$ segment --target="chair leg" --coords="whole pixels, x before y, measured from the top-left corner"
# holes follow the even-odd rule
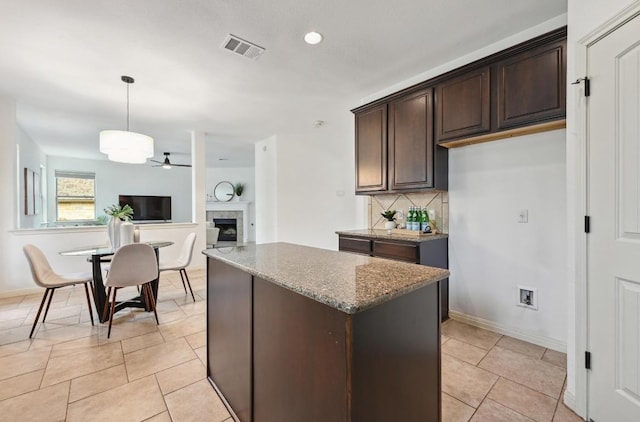
[[[102,320],[105,321],[107,317],[108,308],[109,302],[109,297],[111,293],[111,287],[108,287],[107,290],[106,294],[106,298],[105,303],[103,309]]]
[[[115,307],[116,299],[117,287],[114,287],[113,292],[113,298],[111,304],[111,311],[109,321],[108,334],[107,338],[110,338],[110,334],[112,326],[113,317],[115,312]]]
[[[157,324],[158,325],[159,325],[159,321],[157,313],[155,301],[153,297],[153,292],[150,283],[147,283],[142,286],[142,289],[147,292],[146,293],[148,300],[153,310]]]
[[[190,281],[187,274],[186,269],[184,269],[184,268],[180,270],[182,275],[183,272],[186,279],[187,284],[189,288],[190,292],[192,296],[193,301],[195,302],[195,297],[191,286]],[[186,291],[185,292],[186,294]]]
[[[185,280],[182,273],[182,269],[180,270],[179,271],[179,272],[182,282],[185,293],[186,295],[187,293],[187,288],[186,290]]]
[[[51,305],[52,298],[55,291],[55,288],[50,288],[51,292],[49,298],[44,314],[42,322],[44,323],[46,319],[50,305]]]
[[[89,312],[92,324],[92,326],[94,325],[94,321],[91,303],[89,293],[88,283],[84,283],[84,286],[87,300]]]
[[[52,289],[46,288],[45,292],[44,294],[40,305],[36,316],[30,333],[29,338],[31,338],[33,334],[37,324],[40,315],[47,297],[47,296]]]

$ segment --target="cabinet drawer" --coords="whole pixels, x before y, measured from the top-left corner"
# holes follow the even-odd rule
[[[395,259],[415,263],[419,263],[419,250],[417,245],[395,243],[382,241],[374,241],[373,246],[373,255],[377,257]]]
[[[355,238],[351,238],[339,237],[339,250],[344,251],[360,253],[368,255],[371,253],[371,242],[370,240]]]

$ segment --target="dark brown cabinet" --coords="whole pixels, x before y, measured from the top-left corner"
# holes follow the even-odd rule
[[[448,269],[448,238],[442,237],[435,239],[415,242],[391,239],[380,239],[364,236],[339,234],[339,250],[401,261],[435,267]],[[441,321],[448,320],[449,299],[448,278],[439,282],[439,288]]]
[[[434,154],[433,131],[432,89],[419,91],[402,97],[388,104],[388,156],[389,190],[400,190],[430,188],[434,187]]]
[[[213,258],[209,257],[207,284],[207,377],[236,421],[320,422],[375,421],[441,421],[440,333],[438,291],[438,283],[432,283],[353,314],[349,314]]]
[[[448,154],[447,149],[435,147],[433,136],[433,90],[429,88],[407,93],[381,105],[354,110],[356,131],[356,194],[371,194],[402,191],[416,191],[428,189],[447,190]]]
[[[225,338],[224,342],[209,342],[207,350],[208,372],[210,377],[216,379],[217,388],[223,390],[226,399],[241,420],[250,422],[252,418],[252,392],[251,385],[252,379],[251,366],[253,283],[252,276],[219,261],[207,259],[208,284],[207,295],[208,308],[216,311],[207,313],[207,338]]]
[[[387,190],[387,105],[383,104],[363,111],[356,114],[355,118],[356,176],[356,193],[367,193]]]
[[[566,40],[561,40],[516,55],[497,63],[497,85],[496,89],[497,105],[497,129],[505,129],[547,120],[565,117],[566,101],[565,78],[566,72]]]
[[[436,189],[448,190],[448,148],[564,128],[566,111],[566,46],[567,28],[563,27],[532,39],[353,110],[356,116],[356,193],[368,194]]]
[[[491,102],[490,83],[490,67],[484,67],[463,74],[438,85],[436,89],[437,106],[436,117],[436,140],[440,142],[451,139],[481,134],[491,130],[490,109]]]

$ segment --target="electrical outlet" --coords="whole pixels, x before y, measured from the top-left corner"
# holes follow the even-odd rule
[[[518,222],[521,223],[528,223],[528,210],[526,209],[522,209],[524,210],[520,210],[519,214],[519,218]]]
[[[435,218],[435,210],[431,209],[428,210],[429,219],[431,220],[435,220],[436,216]]]
[[[404,211],[405,210],[401,209],[399,210],[398,210],[396,214],[396,218],[397,220],[400,219],[404,219]]]
[[[518,286],[517,306],[525,307],[526,308],[536,310],[538,309],[538,299],[537,290],[538,289],[524,286]]]

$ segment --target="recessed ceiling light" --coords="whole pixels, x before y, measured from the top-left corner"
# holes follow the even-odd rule
[[[304,38],[305,42],[311,45],[315,45],[320,43],[321,41],[322,43],[323,38],[322,34],[321,34],[317,32],[313,31],[306,34],[305,34]]]

